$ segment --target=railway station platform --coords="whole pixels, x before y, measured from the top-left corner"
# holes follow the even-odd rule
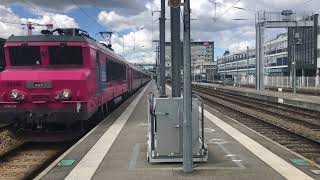
[[[237,95],[239,95],[257,98],[259,99],[272,101],[295,106],[301,107],[317,111],[320,111],[320,96],[316,96],[303,94],[297,94],[295,95],[291,93],[274,91],[270,91],[266,89],[265,91],[258,91],[252,88],[241,87],[231,86],[226,86],[209,83],[194,83],[192,84],[198,85],[214,87],[217,90],[230,93]]]
[[[195,169],[193,173],[182,173],[182,163],[161,163],[149,164],[147,161],[147,110],[148,112],[147,103],[149,93],[157,94],[155,82],[151,82],[129,99],[74,145],[56,160],[35,179],[55,179],[80,180],[85,179],[106,180],[147,180],[151,179],[155,180],[194,179],[204,180],[208,179],[231,180],[248,180],[252,179],[267,180],[275,180],[290,179],[299,180],[320,179],[320,175],[316,175],[320,170],[319,166],[311,163],[303,158],[278,144],[258,134],[209,107],[205,107],[205,141],[208,146],[209,154],[208,162],[204,162],[199,164],[195,164]],[[305,162],[303,165],[298,165],[291,162],[290,159],[296,159]]]

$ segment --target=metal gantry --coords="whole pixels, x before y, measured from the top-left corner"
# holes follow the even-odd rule
[[[313,22],[317,19],[318,15],[316,15],[311,12],[294,13],[289,10],[285,10],[281,12],[273,12],[259,11],[256,15],[256,90],[261,91],[265,90],[264,77],[264,39],[264,30],[267,28],[278,28],[301,27],[312,27],[316,24]]]

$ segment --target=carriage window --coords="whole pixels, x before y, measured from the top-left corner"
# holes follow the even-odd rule
[[[35,65],[39,65],[41,64],[40,51],[40,47],[36,46],[18,46],[14,47],[9,47],[9,51],[11,63],[12,66],[24,66]]]
[[[49,46],[48,50],[49,50],[50,61],[50,65],[82,65],[83,63],[82,51],[82,47],[74,46]]]
[[[106,64],[102,63],[104,64],[101,64],[101,84],[103,91],[106,91],[107,87],[107,83],[106,70]]]
[[[107,80],[108,82],[112,81],[121,80],[125,80],[127,79],[126,74],[126,66],[109,60],[108,62],[107,60]]]

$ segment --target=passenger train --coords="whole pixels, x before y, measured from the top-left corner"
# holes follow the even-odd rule
[[[120,98],[127,97],[142,86],[149,81],[150,77],[146,74],[136,68],[114,52],[110,47],[100,43],[89,36],[87,32],[79,29],[57,29],[53,31],[44,30],[42,35],[22,36],[13,36],[9,37],[4,46],[5,63],[6,67],[0,74],[0,119],[16,123],[23,127],[33,127],[44,128],[53,123],[61,123],[68,126],[78,121],[83,121],[88,120],[96,113],[105,113],[108,109],[108,107]]]

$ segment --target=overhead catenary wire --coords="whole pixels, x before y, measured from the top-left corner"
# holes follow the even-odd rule
[[[295,8],[294,6],[291,10],[293,10],[297,8],[298,7],[300,7],[306,4],[311,2],[312,1],[314,0],[308,0],[306,1],[305,1],[296,5],[295,4]]]
[[[255,19],[243,18],[214,18],[218,20],[235,21],[255,21]],[[198,19],[200,18],[192,18],[189,20],[193,21],[204,20],[212,20],[212,18],[204,18],[206,19],[202,18]]]
[[[97,25],[103,30],[106,29],[98,23],[96,19],[93,18],[82,8],[81,7],[75,0],[71,0],[83,14],[89,18],[87,19],[89,19],[95,23]]]
[[[98,6],[93,6],[91,7],[95,8],[96,11],[100,13],[100,12],[104,10],[101,8],[96,7]],[[86,0],[90,3],[94,3],[92,4],[98,5],[96,1],[94,0]]]
[[[217,19],[222,17],[231,10],[234,6],[240,2],[240,0],[237,1],[230,7],[220,16],[217,18],[213,18],[214,22],[213,22],[214,24],[217,20]]]
[[[25,0],[20,0],[18,1],[23,1],[24,3],[25,4],[29,6],[36,12],[37,11],[41,13],[39,14],[49,14],[48,11],[44,10],[38,6],[29,1]],[[58,14],[62,14],[63,15],[67,13],[65,12],[64,11],[53,8],[45,8],[51,11],[49,12],[53,12]]]
[[[37,10],[41,13],[46,12],[44,11],[40,8],[35,6],[35,5],[30,2],[26,0],[20,0],[22,1],[27,5],[31,7],[34,11],[35,13]]]
[[[251,8],[238,7],[236,6],[232,8],[236,9],[243,10],[245,11],[256,12],[259,10],[249,9]]]
[[[25,23],[27,22],[17,21],[14,20],[12,21],[4,19],[0,19],[1,24],[2,23],[13,24],[21,25]]]
[[[15,20],[0,18],[0,23],[3,23],[15,25],[23,25],[23,26],[27,25],[27,28],[30,24],[32,28],[36,27],[37,26],[45,26],[49,27],[46,25],[53,25],[51,24],[43,24],[34,22],[30,22],[32,21],[26,19],[22,20],[23,19]],[[31,3],[25,0],[20,0],[22,1],[27,5],[31,7],[34,11],[39,10],[39,12],[45,12],[39,7],[34,6],[32,3]],[[8,10],[4,8],[0,10],[3,10],[10,14],[13,12]]]

